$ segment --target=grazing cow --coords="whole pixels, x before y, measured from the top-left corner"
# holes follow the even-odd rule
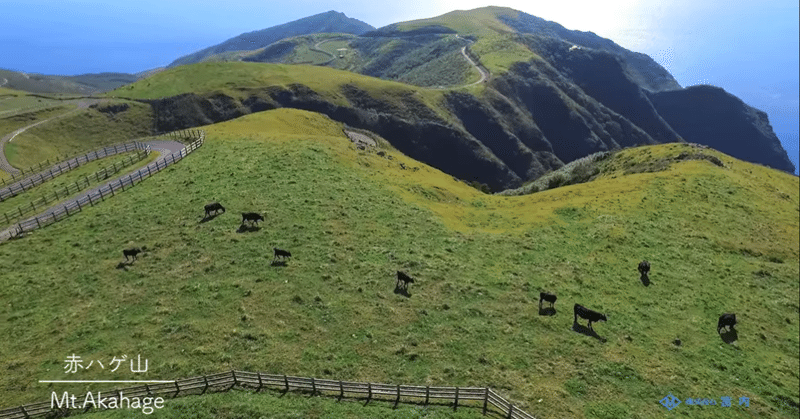
[[[401,271],[397,271],[397,279],[396,288],[399,289],[407,289],[409,283],[414,283],[415,281],[412,277],[405,273]]]
[[[541,311],[542,307],[542,302],[545,301],[549,302],[552,308],[557,299],[557,297],[555,294],[551,294],[546,292],[540,292],[539,308]]]
[[[132,249],[127,249],[123,250],[123,254],[127,262],[129,260],[129,256],[134,260],[136,260],[139,253],[141,253],[141,249],[139,248],[130,248]]]
[[[719,317],[718,324],[718,328],[717,330],[719,335],[721,329],[726,326],[728,326],[728,331],[732,330],[735,324],[737,323],[735,313],[726,313]]]
[[[639,271],[642,277],[647,277],[648,273],[649,275],[650,266],[649,262],[646,260],[644,260],[639,263],[638,268]]]
[[[205,208],[205,216],[208,217],[210,216],[212,211],[214,212],[214,216],[215,215],[221,210],[224,214],[225,210],[225,209],[219,202],[216,202],[205,205],[204,210]]]
[[[247,221],[257,224],[258,221],[264,221],[264,217],[261,215],[257,213],[242,213],[242,224],[243,224]]]
[[[273,248],[274,252],[274,259],[272,260],[276,260],[279,257],[283,258],[292,257],[291,253],[288,251],[280,249],[279,249],[275,247]]]
[[[574,323],[577,323],[577,319],[579,316],[584,319],[588,319],[588,326],[591,331],[592,329],[592,322],[607,321],[606,315],[594,311],[580,305],[576,303],[574,307]]]

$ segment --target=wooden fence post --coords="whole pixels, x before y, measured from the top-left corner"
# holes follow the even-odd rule
[[[316,395],[317,391],[316,392],[316,387],[315,378],[313,377],[311,377],[312,391],[312,395]]]
[[[228,391],[238,384],[235,372],[235,370],[231,370],[232,377],[233,379],[233,384],[225,391]]]
[[[256,388],[256,392],[259,392],[261,389],[263,385],[262,378],[262,376],[260,372],[257,372],[258,382],[259,380],[259,385],[257,389]]]
[[[342,400],[344,396],[344,393],[343,384],[341,380],[339,380],[339,384],[340,390],[339,400]]]
[[[426,386],[426,390],[425,405],[427,406],[429,403],[430,385]]]
[[[39,223],[39,219],[37,216],[35,219],[37,226],[37,228],[41,228],[40,221]]]
[[[487,386],[484,391],[484,396],[483,413],[484,417],[487,413],[487,408],[489,393],[489,389]]]
[[[512,419],[513,417],[513,411],[514,407],[513,404],[509,404],[509,406],[508,419]]]
[[[458,403],[459,390],[459,387],[456,387],[455,390],[455,396],[454,407],[454,411],[458,410],[457,409]]]
[[[368,396],[367,402],[368,404],[371,399],[372,395],[372,392],[371,383],[368,383]]]
[[[71,215],[69,214],[69,210],[66,204],[64,207],[64,208],[66,212],[67,216]]]
[[[28,419],[30,418],[30,416],[27,412],[24,406],[21,406],[20,408],[25,418]]]
[[[284,374],[285,392],[288,392],[289,390],[289,385],[287,376]]]
[[[202,392],[200,393],[203,394],[207,391],[207,390],[209,386],[208,381],[206,376],[205,375],[203,376],[204,380],[204,384],[205,384]]]
[[[400,387],[399,383],[397,386],[396,396],[396,400],[393,408],[396,408],[399,403],[401,394]]]
[[[179,385],[177,380],[175,381],[174,382],[176,390],[175,395],[174,393],[173,398],[177,396],[179,394],[180,390]]]

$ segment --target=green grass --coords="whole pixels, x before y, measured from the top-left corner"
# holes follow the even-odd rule
[[[603,177],[591,182],[518,197],[487,196],[445,174],[388,149],[393,159],[355,150],[334,121],[312,113],[281,108],[206,127],[207,143],[185,160],[116,197],[21,239],[0,245],[0,271],[4,272],[0,296],[0,370],[4,407],[48,398],[51,390],[36,381],[64,378],[64,357],[74,353],[91,360],[139,354],[151,362],[147,374],[90,370],[69,377],[78,379],[171,379],[235,369],[373,382],[492,387],[537,417],[603,418],[620,416],[661,419],[666,411],[657,402],[670,392],[679,397],[751,397],[750,409],[679,406],[677,412],[691,418],[797,417],[797,409],[782,406],[779,396],[797,402],[798,366],[798,178],[724,156],[725,170],[704,160],[678,162],[665,171]],[[607,314],[610,321],[594,326],[604,342],[571,330],[571,305],[577,302]],[[737,312],[738,341],[726,345],[715,332],[719,314]],[[538,291],[551,290],[559,295],[555,317],[537,315]],[[392,293],[398,268],[417,277],[409,298]],[[259,211],[267,219],[256,231],[237,232],[243,211]],[[247,417],[258,401],[247,395],[243,402],[231,402],[223,417]],[[120,266],[122,248],[146,245],[146,252],[131,266]],[[229,211],[202,224],[203,204],[219,200]],[[635,268],[641,259],[650,260],[652,286],[642,287]],[[293,252],[285,267],[270,266],[273,245]],[[656,156],[670,146],[641,147]],[[401,170],[400,163],[420,170]]]
[[[102,178],[99,182],[92,177],[98,172],[105,168],[111,169],[114,165],[121,166],[137,153],[131,152],[92,161],[82,165],[78,168],[74,169],[41,184],[20,194],[0,202],[0,225],[5,225],[6,218],[2,215],[8,213],[11,220],[18,219],[18,208],[22,207],[24,211],[28,210],[34,202],[37,208],[42,205],[46,208],[54,205],[70,197],[63,192],[68,187],[75,189],[75,184],[80,181],[80,185],[84,185],[84,180],[89,176],[89,185],[82,190],[108,181]],[[159,152],[152,152],[149,156],[124,168],[115,174],[111,175],[109,179],[124,175],[146,165],[158,157]],[[49,202],[45,205],[39,203],[44,198]],[[56,192],[61,200],[54,200]],[[34,215],[35,211],[31,213],[24,213],[28,216]]]
[[[79,111],[69,116],[57,119],[32,128],[17,136],[12,143],[6,144],[6,157],[14,167],[27,167],[58,156],[67,154],[72,155],[80,152],[93,150],[108,145],[127,141],[152,135],[152,123],[153,113],[151,107],[145,104],[130,101],[112,100],[100,104],[97,108],[91,108]],[[127,110],[120,112],[101,111],[115,104],[125,104],[129,106]]]
[[[138,99],[152,99],[175,96],[184,93],[194,92],[199,94],[222,92],[232,97],[243,98],[252,93],[254,89],[272,86],[285,87],[295,84],[302,84],[313,90],[332,103],[343,106],[351,106],[340,90],[346,85],[354,85],[372,95],[402,108],[406,106],[402,98],[409,96],[419,100],[445,120],[452,120],[453,116],[444,108],[442,91],[423,88],[325,67],[302,65],[270,64],[243,62],[230,62],[228,63],[203,63],[181,66],[166,70],[150,78],[138,82],[128,87],[107,93],[110,97],[117,96]]]
[[[364,401],[351,399],[337,401],[335,397],[316,397],[291,392],[286,394],[270,391],[258,394],[235,390],[228,393],[218,393],[199,396],[190,396],[165,400],[163,409],[157,409],[146,417],[155,418],[232,419],[242,418],[321,419],[341,418],[346,419],[378,418],[383,419],[471,419],[486,418],[481,413],[481,406],[473,403],[472,407],[460,407],[455,413],[451,407],[439,405],[431,405],[427,406],[401,403],[395,410],[392,402],[373,400],[365,406]],[[112,419],[136,417],[144,417],[140,410],[111,410],[78,416],[85,419],[102,418]]]
[[[465,11],[454,11],[435,18],[406,22],[399,25],[400,30],[411,30],[430,25],[441,25],[457,31],[460,35],[478,37],[477,42],[470,48],[478,56],[481,62],[493,75],[497,76],[507,72],[510,66],[517,62],[524,62],[540,58],[528,48],[515,40],[514,30],[501,21],[498,17],[505,16],[516,18],[519,12],[509,8],[491,6]]]
[[[59,103],[53,105],[40,108],[28,108],[23,111],[21,108],[19,112],[10,112],[4,115],[0,113],[0,135],[5,136],[12,133],[16,130],[46,119],[63,114],[75,107]]]

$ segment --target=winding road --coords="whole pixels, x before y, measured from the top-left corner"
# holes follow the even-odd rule
[[[80,100],[76,109],[52,117],[32,124],[17,130],[5,136],[0,139],[0,169],[10,174],[17,175],[21,174],[21,171],[11,165],[8,161],[5,154],[5,147],[6,143],[11,142],[15,137],[29,129],[44,123],[73,114],[92,105],[100,102],[100,99],[90,99],[86,100]]]
[[[484,82],[488,80],[490,73],[485,69],[477,64],[467,55],[466,50],[466,46],[461,48],[461,52],[465,59],[479,71],[481,76],[479,80],[473,83],[466,85],[467,86],[471,86],[479,84]]]
[[[81,201],[85,203],[90,195],[95,201],[100,199],[100,189],[107,188],[110,184],[120,182],[121,179],[130,175],[130,173],[126,173],[90,189],[86,190],[39,213],[26,218],[5,229],[0,232],[0,242],[4,241],[15,235],[17,224],[24,223],[36,218],[45,219],[51,216],[66,206],[74,206],[74,203]],[[176,141],[166,140],[142,141],[141,143],[150,145],[151,150],[160,152],[160,156],[155,160],[137,170],[155,169],[174,154],[179,154],[187,145]]]

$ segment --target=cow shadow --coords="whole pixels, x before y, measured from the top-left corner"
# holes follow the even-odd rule
[[[541,316],[554,316],[557,312],[555,308],[553,307],[543,307],[545,308],[540,307],[538,313]]]
[[[731,344],[736,341],[738,340],[738,333],[735,328],[731,328],[731,329],[727,331],[723,331],[720,335],[721,339],[727,344]]]
[[[651,283],[648,275],[644,274],[642,276],[641,274],[640,280],[645,287],[651,286],[650,285]]]
[[[239,228],[235,231],[238,233],[253,232],[259,231],[261,228],[256,225],[249,225],[241,224]]]
[[[199,223],[205,223],[210,221],[214,219],[219,215],[217,214],[209,214],[211,215],[207,215],[202,218]]]
[[[133,260],[129,261],[123,261],[117,264],[116,269],[120,269],[124,270],[133,265],[134,261]]]
[[[394,292],[395,294],[405,296],[406,298],[410,298],[411,294],[409,293],[407,288],[397,285],[395,286]]]
[[[587,336],[592,337],[603,343],[604,343],[608,340],[600,336],[593,330],[587,327],[577,323],[573,323],[572,330]]]
[[[287,266],[287,262],[284,260],[274,260],[271,262],[271,266],[276,267],[285,267]]]

